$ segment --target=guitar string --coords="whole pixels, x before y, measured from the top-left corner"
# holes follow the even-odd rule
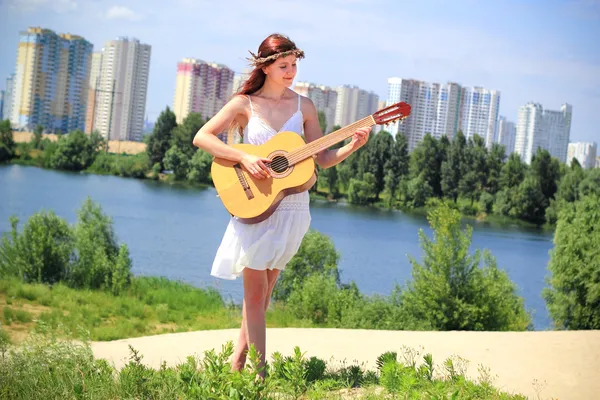
[[[292,152],[287,158],[280,159],[269,165],[273,168],[277,169],[285,167],[287,165],[294,164],[313,153],[313,149],[320,146],[322,144],[313,142],[304,149],[297,153]],[[335,140],[332,140],[334,136],[323,136],[328,140],[324,140],[323,143],[330,141],[332,141],[332,145],[339,141],[337,137],[339,136],[343,136],[348,133],[343,131],[350,130],[359,129],[365,126],[373,125],[367,118],[365,121],[361,120],[341,130],[334,134],[335,135]],[[354,124],[357,124],[357,127],[353,127]],[[326,148],[330,146],[326,146]]]
[[[365,121],[360,120],[349,126],[340,130],[332,135],[325,136],[323,141],[317,143],[313,142],[305,146],[305,148],[298,152],[293,152],[289,153],[287,157],[284,157],[284,159],[278,160],[274,163],[271,163],[271,167],[279,168],[283,168],[287,163],[289,167],[289,165],[294,164],[313,153],[313,149],[320,147],[322,143],[333,142],[333,144],[339,141],[338,138],[343,136],[349,132],[346,131],[354,129],[353,125],[357,124],[356,129],[361,128]],[[330,146],[324,147],[326,148]]]
[[[373,122],[368,120],[374,115],[370,115],[348,126],[329,136],[324,136],[325,140],[321,142],[313,142],[309,144],[302,150],[298,152],[293,152],[288,155],[288,157],[284,157],[270,164],[271,168],[279,169],[296,163],[304,159],[314,153],[314,149],[320,147],[322,143],[332,142],[331,145],[324,147],[326,148],[344,139],[338,140],[338,137],[341,137],[347,134],[349,130],[359,129],[366,126],[373,126],[374,118],[372,118]]]
[[[306,148],[297,153],[293,152],[286,158],[281,159],[271,163],[271,167],[276,169],[285,167],[287,165],[294,164],[313,153],[313,149],[321,146],[321,143],[312,142],[312,143],[306,146]],[[327,139],[322,143],[332,142],[331,145],[339,142],[338,138],[347,134],[347,130],[359,129],[366,126],[373,126],[372,122],[368,121],[368,117],[363,120],[359,121],[337,132],[333,135],[323,137]],[[330,146],[325,146],[325,148],[329,147]]]
[[[353,133],[352,131],[372,124],[366,119],[357,122],[332,135],[324,136],[322,141],[315,141],[309,144],[302,149],[292,152],[289,157],[290,161],[295,163],[309,156],[322,146],[325,148],[329,147],[337,142],[345,139],[344,136],[349,137]]]
[[[323,142],[326,142],[330,140],[333,142],[331,144],[325,147],[325,148],[329,147],[339,141],[337,138],[333,141],[333,136],[343,136],[348,133],[343,131],[359,129],[366,126],[372,126],[377,124],[374,115],[370,115],[346,127],[333,134],[324,137],[328,139]],[[290,163],[295,163],[305,158],[314,152],[314,148],[318,148],[321,144],[321,142],[315,141],[308,145],[302,150],[297,153],[292,152],[288,158],[294,161]],[[388,114],[389,112],[382,114],[384,115]],[[386,123],[392,122],[391,120]],[[352,135],[348,135],[348,137]]]

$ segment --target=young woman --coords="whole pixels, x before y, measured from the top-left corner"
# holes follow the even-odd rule
[[[292,131],[303,135],[308,143],[323,136],[320,128],[317,111],[311,100],[301,96],[289,89],[294,79],[297,69],[296,61],[304,57],[304,53],[288,38],[279,34],[272,34],[262,42],[255,56],[252,52],[251,63],[254,68],[249,77],[235,96],[199,130],[192,143],[214,156],[238,162],[256,179],[265,179],[269,177],[268,160],[243,152],[222,142],[216,135],[229,129],[234,129],[243,134],[243,142],[258,145],[264,143],[279,132]],[[253,344],[261,356],[261,367],[264,367],[266,348],[266,334],[265,315],[273,289],[279,274],[297,251],[310,225],[309,196],[307,191],[285,197],[276,210],[268,219],[256,224],[242,224],[234,217],[230,220],[212,266],[211,275],[225,279],[234,279],[242,275],[244,292],[241,329],[232,362],[234,371],[244,368],[249,343]],[[367,142],[371,128],[361,128],[355,132],[350,143],[336,150],[325,150],[317,155],[316,162],[323,168],[331,167],[339,163]]]

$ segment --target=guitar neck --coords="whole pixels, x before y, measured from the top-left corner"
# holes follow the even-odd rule
[[[365,127],[370,127],[376,125],[376,123],[372,115],[370,115],[358,121],[309,143],[290,153],[288,157],[289,165],[293,165],[315,155],[337,143],[338,143],[352,136],[356,130]]]

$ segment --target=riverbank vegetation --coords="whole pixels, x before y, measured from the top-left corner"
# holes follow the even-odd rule
[[[107,340],[165,332],[238,327],[241,319],[239,304],[226,303],[215,289],[196,287],[158,277],[134,276],[127,245],[118,241],[109,216],[105,215],[99,205],[88,198],[78,211],[77,223],[70,225],[51,211],[42,211],[31,216],[21,228],[15,216],[11,218],[12,231],[4,235],[0,244],[0,300],[2,328],[17,338],[42,325],[61,331],[63,336],[79,338],[83,330],[94,340]],[[471,228],[461,229],[459,212],[443,204],[428,216],[435,235],[431,238],[420,232],[421,243],[425,254],[420,262],[412,255],[413,279],[404,286],[398,286],[388,295],[367,296],[361,293],[354,282],[342,283],[337,265],[339,256],[330,239],[317,231],[309,231],[298,252],[280,277],[268,315],[268,326],[310,326],[377,329],[473,330],[523,330],[531,328],[531,319],[515,286],[489,253],[476,250],[470,255]]]
[[[496,144],[487,149],[482,137],[476,135],[467,139],[460,130],[451,140],[446,137],[436,138],[428,134],[409,154],[407,138],[401,134],[394,137],[384,130],[373,135],[366,145],[337,166],[323,170],[317,167],[318,177],[317,184],[310,190],[313,197],[363,206],[383,207],[411,212],[427,213],[443,201],[450,200],[449,204],[463,215],[482,220],[518,220],[531,225],[554,228],[560,209],[589,194],[600,193],[600,169],[584,170],[575,159],[569,167],[551,156],[546,150],[538,149],[530,163],[524,163],[517,153],[507,154],[503,146]],[[190,113],[181,124],[177,124],[174,113],[167,107],[160,115],[152,133],[145,137],[146,151],[135,155],[107,153],[105,141],[97,134],[86,135],[79,130],[63,136],[54,142],[44,138],[40,129],[36,130],[30,142],[15,144],[10,134],[10,124],[5,120],[0,125],[0,162],[10,160],[14,163],[50,168],[199,185],[212,185],[210,174],[212,156],[192,145],[193,137],[206,121],[197,113]],[[324,131],[335,131],[338,126],[328,130],[324,118],[320,118]]]

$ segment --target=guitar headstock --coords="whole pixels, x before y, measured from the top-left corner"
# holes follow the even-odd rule
[[[377,125],[385,125],[396,121],[401,120],[409,116],[411,111],[411,106],[407,103],[403,102],[399,102],[394,104],[380,110],[376,112],[372,115]]]

